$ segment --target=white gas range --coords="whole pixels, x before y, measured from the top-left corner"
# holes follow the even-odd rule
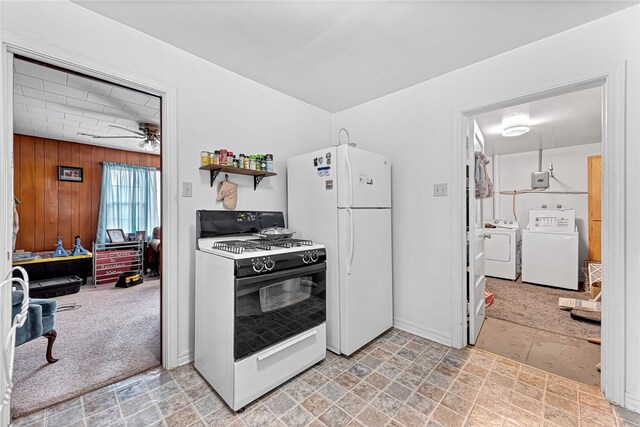
[[[241,410],[247,404],[316,363],[324,359],[326,352],[326,254],[324,246],[306,240],[294,239],[265,240],[254,235],[258,230],[275,225],[284,227],[284,215],[280,212],[213,211],[197,211],[197,219],[195,345],[195,367],[223,398],[233,410]]]

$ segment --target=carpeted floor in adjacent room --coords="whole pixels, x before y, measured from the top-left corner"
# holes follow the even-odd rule
[[[494,304],[486,309],[486,317],[499,319],[540,330],[586,340],[589,337],[600,337],[600,325],[593,323],[572,319],[569,311],[558,309],[558,298],[562,297],[589,300],[591,295],[587,292],[573,291],[523,283],[520,279],[513,281],[487,277],[486,284],[486,290],[494,293]]]
[[[131,288],[116,288],[111,285],[105,285],[95,288],[91,285],[84,285],[79,293],[57,297],[59,311],[56,315],[56,329],[58,336],[53,349],[53,355],[60,360],[53,364],[47,363],[45,356],[47,340],[41,337],[16,348],[14,371],[14,389],[11,400],[12,417],[15,418],[80,395],[161,364],[160,331],[160,282],[158,278],[150,279],[146,278],[144,283]],[[74,310],[65,310],[64,306],[79,306]]]

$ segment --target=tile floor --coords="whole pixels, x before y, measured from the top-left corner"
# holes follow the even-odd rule
[[[586,384],[596,387],[600,387],[600,374],[595,367],[600,361],[600,346],[589,342],[585,340],[539,330],[498,319],[487,317],[478,338],[476,347],[530,366]]]
[[[373,426],[562,426],[640,426],[640,415],[608,404],[598,389],[540,371],[517,362],[476,349],[456,350],[393,328],[350,358],[327,354],[327,359],[247,407],[243,414],[232,413],[189,364],[170,371],[153,370],[17,420],[11,425],[15,427],[118,426],[137,427],[154,426],[231,426],[235,427],[290,426]]]

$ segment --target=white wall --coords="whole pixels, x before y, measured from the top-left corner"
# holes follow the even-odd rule
[[[3,40],[18,40],[23,37],[51,46],[51,50],[102,62],[115,68],[177,87],[178,181],[193,181],[193,197],[169,201],[178,204],[178,237],[176,242],[163,242],[163,245],[177,245],[179,253],[177,266],[179,278],[178,303],[178,349],[180,360],[186,360],[193,348],[195,209],[222,209],[222,204],[215,202],[216,189],[209,187],[209,174],[198,170],[200,151],[223,147],[236,152],[274,154],[276,177],[265,178],[254,193],[252,177],[238,176],[230,178],[239,185],[237,209],[272,210],[286,210],[286,157],[326,146],[331,139],[331,114],[228,71],[144,34],[66,1],[48,2],[3,2],[2,31]]]
[[[542,160],[543,171],[547,169],[551,161],[554,165],[554,178],[550,178],[550,183],[547,191],[568,191],[587,192],[587,157],[601,154],[602,145],[598,143],[543,150]],[[580,237],[579,242],[579,272],[588,254],[588,201],[587,194],[559,194],[527,193],[516,196],[515,206],[518,223],[521,229],[525,229],[528,225],[529,211],[533,208],[540,208],[543,204],[551,208],[556,207],[559,203],[564,208],[574,208],[576,216],[576,223]],[[499,173],[494,182],[501,191],[508,191],[530,189],[531,177],[531,172],[538,170],[539,151],[526,152],[506,155],[498,155],[490,157],[490,176],[497,165]],[[498,210],[493,213],[493,198],[485,199],[485,219],[494,218],[514,220],[512,204],[513,195],[493,194],[497,201]],[[580,272],[579,278],[583,277]]]
[[[452,282],[452,207],[459,202],[448,198],[434,198],[432,186],[436,183],[452,182],[452,145],[453,121],[455,109],[473,105],[481,106],[484,101],[543,82],[626,61],[626,74],[627,206],[627,270],[626,274],[627,322],[626,352],[627,404],[640,410],[640,314],[637,307],[640,302],[640,289],[635,278],[640,277],[640,252],[637,238],[640,233],[640,194],[637,190],[640,177],[640,82],[640,5],[623,11],[518,49],[441,76],[387,96],[336,114],[334,118],[334,141],[338,129],[345,127],[359,147],[381,152],[392,160],[393,192],[394,308],[396,323],[446,343],[452,336],[451,309],[452,287],[462,285]]]

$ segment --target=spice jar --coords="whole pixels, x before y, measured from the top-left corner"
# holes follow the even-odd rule
[[[210,164],[217,165],[221,164],[220,163],[220,152],[219,150],[215,150],[212,154],[211,152],[210,160]]]
[[[264,155],[262,155],[261,154],[260,159],[261,170],[266,171],[267,169],[267,165],[266,160]]]
[[[249,157],[248,155],[244,157],[244,168],[246,169],[250,169],[250,155]]]
[[[222,165],[227,165],[227,161],[228,151],[225,149],[221,149],[220,152],[219,164]]]
[[[241,153],[238,156],[237,167],[240,168],[244,168],[244,163],[245,155]]]
[[[201,151],[201,158],[200,156],[201,162],[201,166],[205,166],[209,164],[210,164],[209,159],[209,157],[210,153],[206,151]]]
[[[266,171],[269,172],[273,172],[273,155],[271,154],[267,154],[265,155],[266,165]]]
[[[234,156],[233,152],[229,151],[228,150],[227,157],[227,161],[226,165],[228,166],[232,166],[233,164],[233,160],[235,156]]]
[[[256,170],[256,157],[257,156],[253,155],[248,156],[250,157],[249,169],[252,170]]]

